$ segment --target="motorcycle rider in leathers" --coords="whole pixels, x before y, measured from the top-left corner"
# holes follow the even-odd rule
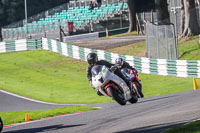
[[[117,58],[115,61],[115,64],[120,70],[124,68],[127,68],[133,70],[138,76],[138,71],[136,69],[129,65],[129,63],[128,63],[121,58]],[[140,84],[141,87],[141,83],[138,81],[137,80],[138,84]],[[130,80],[132,79],[128,79]],[[132,82],[133,81],[131,81],[131,82]],[[143,95],[143,97],[144,97],[144,96]]]
[[[113,69],[111,68],[115,65],[113,64],[112,64],[104,60],[99,60],[98,62],[98,57],[96,53],[89,53],[87,56],[87,61],[89,65],[88,66],[87,71],[86,69],[87,75],[87,77],[89,81],[90,86],[94,89],[94,87],[92,85],[92,75],[91,71],[94,65],[105,65],[107,67]],[[120,69],[117,68],[116,66],[117,69],[114,70],[114,73],[124,80],[128,86],[131,91],[132,91],[131,83],[128,79],[127,80],[121,72]],[[98,91],[97,90],[97,94],[101,96],[102,94]]]
[[[131,66],[130,65],[129,63],[125,61],[121,58],[117,58],[115,61],[115,65],[121,70],[121,69],[126,68],[133,70],[136,74],[138,74],[137,70]]]

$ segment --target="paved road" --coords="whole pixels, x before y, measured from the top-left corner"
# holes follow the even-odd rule
[[[86,40],[79,41],[73,42],[71,42],[71,44],[87,48],[98,49],[102,50],[115,48],[118,47],[131,44],[138,42],[143,41],[145,40],[145,36],[141,36],[131,35],[132,36],[128,36],[114,37],[102,39]]]
[[[103,108],[98,110],[86,112],[74,115],[65,116],[42,121],[38,121],[34,122],[7,128],[3,129],[5,133],[45,133],[82,133],[128,133],[132,132],[137,133],[158,133],[176,125],[183,124],[196,120],[200,118],[200,105],[199,103],[200,99],[200,95],[199,91],[191,91],[187,92],[173,94],[140,99],[138,103],[134,104],[129,104],[125,106],[121,106],[114,102],[105,104],[93,105],[89,105],[94,107],[98,106]]]
[[[0,90],[0,112],[10,112],[15,111],[32,110],[45,110],[55,108],[67,106],[74,106],[70,104],[69,105],[65,104],[55,104],[42,102],[31,99],[24,99],[24,98],[17,95],[13,96],[13,94],[12,93],[8,94],[9,93],[2,91],[4,90]]]

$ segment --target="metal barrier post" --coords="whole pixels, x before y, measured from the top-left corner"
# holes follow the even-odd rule
[[[169,58],[169,50],[168,37],[167,38],[168,32],[167,27],[165,27],[165,37],[166,43],[166,47],[167,51],[166,49],[167,55],[168,60]]]

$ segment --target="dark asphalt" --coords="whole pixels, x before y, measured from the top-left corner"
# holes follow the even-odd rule
[[[45,110],[55,108],[67,106],[73,106],[71,105],[59,105],[59,104],[57,105],[47,104],[26,100],[22,98],[17,97],[3,93],[0,90],[0,112],[11,112],[16,111],[33,110]]]
[[[121,106],[114,102],[105,104],[93,105],[89,105],[95,107],[101,107],[103,108],[95,111],[91,111],[79,114],[61,117],[47,120],[43,121],[38,121],[33,123],[29,123],[17,126],[6,128],[2,131],[5,133],[55,133],[117,133],[132,133],[130,132],[139,133],[159,133],[169,128],[180,124],[184,124],[200,118],[200,105],[199,103],[200,99],[200,95],[199,91],[189,91],[187,92],[179,93],[167,95],[146,98],[140,99],[138,103],[134,104],[128,104],[125,106]]]
[[[110,49],[118,47],[127,45],[142,41],[145,41],[146,36],[135,36],[131,35],[129,36],[113,37],[110,38],[100,39],[85,40],[73,42],[69,43],[71,44],[82,47],[87,48],[97,49],[101,50]]]

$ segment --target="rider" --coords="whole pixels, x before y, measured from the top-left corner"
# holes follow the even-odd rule
[[[98,57],[96,53],[89,53],[87,56],[87,61],[89,65],[88,66],[87,71],[86,69],[87,73],[87,77],[89,81],[90,86],[93,88],[94,88],[92,85],[92,75],[91,70],[94,65],[104,65],[109,68],[111,68],[113,65],[114,67],[114,65],[104,60],[102,60],[98,61]],[[132,90],[131,83],[128,79],[126,79],[119,69],[118,69],[114,71],[114,73],[124,80],[128,86],[130,90]],[[103,95],[99,92],[97,92],[98,95]]]
[[[138,74],[137,70],[131,66],[130,66],[128,62],[125,61],[121,58],[117,58],[115,61],[116,67],[117,65],[120,70],[124,68],[127,68],[132,70],[137,74]]]
[[[117,58],[115,61],[116,66],[121,70],[121,69],[126,68],[133,70],[138,76],[138,71],[136,69],[129,65],[129,63],[128,63],[121,58]],[[141,89],[142,86],[140,82],[140,79],[139,81],[137,80],[136,80],[140,87]],[[143,93],[141,96],[142,97],[144,97]],[[128,80],[131,80],[129,77]]]

